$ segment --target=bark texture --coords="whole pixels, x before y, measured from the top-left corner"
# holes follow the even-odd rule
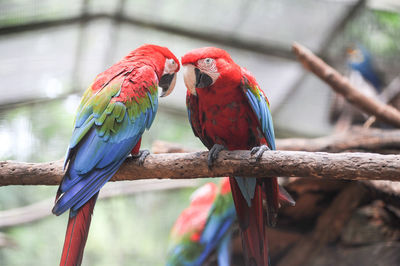
[[[384,155],[372,153],[336,153],[289,151],[267,151],[257,163],[248,151],[222,151],[216,161],[212,170],[207,167],[207,152],[156,154],[149,155],[143,165],[139,166],[135,160],[128,158],[111,181],[146,179],[164,179],[168,178],[175,179],[182,179],[229,176],[272,177],[280,176],[285,177],[310,177],[322,179],[374,180],[385,180],[400,181],[400,155]],[[63,174],[61,161],[46,163],[27,163],[6,161],[0,163],[0,185],[58,185]]]

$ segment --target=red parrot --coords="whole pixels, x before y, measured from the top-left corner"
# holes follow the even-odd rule
[[[231,248],[237,226],[236,225],[237,217],[229,183],[229,178],[225,177],[221,181],[219,185],[212,183],[207,183],[196,190],[190,197],[190,206],[183,210],[174,225],[171,231],[171,246],[167,256],[167,266],[184,266],[207,265],[212,264],[212,259],[216,258],[218,262],[218,266],[230,266],[232,254]],[[280,206],[293,206],[295,202],[284,188],[279,185],[279,200]]]
[[[175,223],[171,232],[171,243],[172,245],[167,257],[167,266],[204,265],[211,255],[216,253],[219,266],[226,266],[230,265],[230,253],[231,240],[233,232],[233,225],[236,218],[235,210],[231,194],[228,178],[223,178],[219,186],[213,183],[208,183],[199,188],[192,194],[190,206],[183,211]]]
[[[52,211],[55,215],[59,215],[70,209],[69,220],[60,265],[80,265],[82,260],[84,248],[87,238],[92,214],[99,190],[113,176],[130,153],[142,164],[149,152],[145,150],[139,151],[142,135],[145,129],[149,129],[154,119],[158,106],[158,86],[162,87],[162,96],[167,96],[174,89],[176,78],[176,73],[179,69],[179,62],[168,48],[148,44],[135,49],[120,61],[98,75],[83,95],[75,120],[75,124],[65,160],[64,167],[69,164],[57,192],[55,205]]]
[[[184,78],[187,89],[187,104],[188,116],[194,133],[203,143],[209,149],[208,162],[210,168],[221,150],[225,149],[232,150],[250,150],[258,161],[266,150],[275,148],[275,140],[272,119],[267,98],[250,72],[236,64],[227,52],[221,49],[212,47],[206,47],[193,50],[182,57],[182,64],[184,68]],[[266,178],[240,177],[230,177],[230,183],[235,206],[242,235],[242,239],[246,260],[246,265],[269,265],[268,248],[265,225],[274,225],[276,221],[278,205],[278,187],[277,178]],[[266,198],[266,209],[263,208],[263,198]]]

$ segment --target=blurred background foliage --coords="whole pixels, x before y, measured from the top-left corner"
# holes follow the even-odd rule
[[[96,75],[131,50],[144,43],[153,43],[169,47],[178,57],[191,49],[203,46],[216,46],[228,50],[236,62],[248,68],[256,77],[270,99],[278,137],[306,136],[311,137],[329,134],[333,130],[328,118],[333,95],[326,85],[304,71],[295,60],[290,50],[291,42],[297,41],[311,48],[344,74],[347,70],[345,49],[352,44],[361,44],[369,50],[388,83],[400,73],[400,6],[397,1],[319,0],[284,0],[252,1],[248,0],[168,1],[147,0],[91,1],[52,1],[2,0],[0,4],[0,91],[0,160],[42,162],[60,159],[64,155],[71,133],[75,111],[82,93]],[[192,187],[170,191],[146,192],[99,201],[96,206],[83,262],[84,265],[162,265],[167,249],[169,231],[176,217],[187,204]],[[68,215],[61,217],[50,216],[37,222],[16,227],[0,228],[16,245],[0,248],[0,265],[57,265],[60,256]],[[154,140],[164,140],[180,143],[190,148],[202,148],[201,144],[193,135],[187,121],[185,107],[185,90],[181,73],[174,93],[166,99],[160,99],[160,108],[151,130],[144,135],[142,147],[150,149]],[[0,188],[0,211],[31,204],[55,195],[56,187],[37,186],[33,187],[11,186]]]

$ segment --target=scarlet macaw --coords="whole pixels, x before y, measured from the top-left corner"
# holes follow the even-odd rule
[[[82,258],[91,220],[91,216],[100,188],[113,176],[130,153],[139,159],[139,163],[143,163],[149,151],[139,151],[142,135],[145,129],[149,129],[154,119],[158,106],[158,86],[162,87],[162,96],[166,96],[171,93],[175,85],[176,73],[179,69],[179,60],[165,47],[146,44],[132,51],[120,61],[98,75],[94,81],[85,92],[79,106],[72,135],[63,168],[68,164],[67,169],[57,192],[55,205],[52,211],[55,215],[59,215],[70,209],[69,220],[60,265],[81,265]]]
[[[190,123],[195,134],[209,150],[208,162],[210,168],[222,149],[235,150],[250,150],[257,160],[262,156],[263,152],[269,149],[275,150],[275,141],[273,125],[268,101],[265,95],[250,72],[236,64],[225,50],[212,47],[206,47],[193,50],[182,57],[182,64],[184,68],[184,78],[187,89],[187,108]],[[269,265],[268,250],[268,244],[266,236],[265,224],[274,225],[276,221],[278,205],[278,184],[276,178],[264,178],[240,177],[236,176],[229,179],[240,228],[242,232],[242,239],[246,260],[246,265]],[[263,207],[263,193],[266,199],[266,213]]]
[[[229,178],[223,178],[219,185],[212,183],[208,183],[197,189],[191,196],[190,206],[183,211],[176,221],[171,231],[171,246],[167,258],[167,266],[199,266],[208,263],[213,254],[216,254],[219,266],[227,266],[231,265],[231,248],[232,238],[236,228],[235,224],[237,224],[236,213],[231,193],[229,182]],[[290,205],[294,206],[295,202],[283,187],[279,186],[279,204],[285,206]]]
[[[220,184],[208,183],[199,188],[192,194],[190,206],[183,211],[175,223],[171,231],[171,248],[168,254],[167,261],[167,266],[198,266],[203,265],[212,253],[217,251],[218,260],[219,266],[230,266],[230,242],[233,230],[232,226],[236,218],[236,214],[231,194],[228,178],[224,178]]]

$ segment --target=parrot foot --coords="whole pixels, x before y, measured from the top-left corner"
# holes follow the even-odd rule
[[[257,146],[252,148],[250,154],[255,156],[257,163],[261,158],[262,156],[265,151],[270,150],[270,148],[266,145],[260,145],[262,146]]]
[[[133,158],[137,160],[138,160],[139,165],[141,166],[143,165],[145,160],[148,155],[150,155],[150,154],[149,150],[140,150],[138,154],[134,155],[132,155]]]
[[[218,144],[214,144],[212,148],[209,151],[207,160],[208,164],[208,167],[211,171],[212,165],[213,167],[214,162],[218,157],[219,152],[223,151],[221,150],[226,150],[225,146]]]

